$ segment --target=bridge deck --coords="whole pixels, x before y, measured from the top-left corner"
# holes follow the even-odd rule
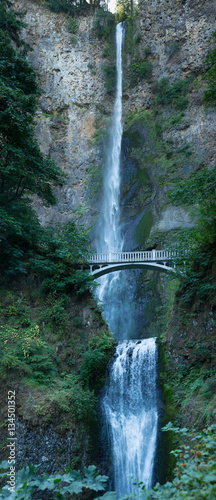
[[[88,262],[90,264],[108,264],[132,262],[151,262],[168,261],[172,260],[177,256],[177,252],[173,251],[163,250],[153,250],[149,251],[145,251],[125,252],[120,252],[98,253],[94,254],[89,257]]]

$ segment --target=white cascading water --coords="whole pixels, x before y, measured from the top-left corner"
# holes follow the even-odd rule
[[[103,198],[103,202],[102,211],[99,223],[97,247],[97,252],[109,252],[122,251],[123,247],[123,240],[120,229],[120,208],[119,204],[120,188],[120,162],[122,135],[123,130],[122,123],[122,45],[124,33],[123,23],[119,23],[116,28],[116,93],[112,123],[109,140],[108,151],[104,175]],[[102,301],[104,308],[104,315],[110,325],[113,330],[113,323],[111,318],[115,318],[116,314],[115,305],[112,300],[113,293],[118,289],[119,273],[114,273],[106,275],[99,280],[100,284],[98,295],[99,300]]]
[[[157,406],[156,373],[156,347],[155,338],[136,341],[123,341],[117,346],[116,355],[110,373],[110,380],[106,386],[102,405],[105,416],[107,431],[113,457],[114,486],[118,498],[133,492],[138,493],[138,488],[133,484],[141,482],[149,489],[152,485],[157,433],[157,423],[158,419]]]
[[[97,252],[101,253],[122,251],[124,243],[120,227],[120,203],[119,203],[121,179],[120,172],[121,148],[123,127],[122,124],[122,48],[124,36],[124,27],[122,23],[119,23],[116,28],[116,94],[111,128],[109,138],[108,151],[107,155],[103,181],[103,198],[101,215],[99,220],[97,244]],[[124,339],[128,338],[127,334],[131,320],[131,315],[128,309],[127,301],[122,301],[122,289],[126,290],[127,285],[124,274],[120,272],[108,274],[99,279],[100,286],[98,290],[98,299],[102,302],[104,311],[104,316],[109,324],[111,331],[113,331],[119,339]]]
[[[156,446],[157,424],[156,380],[156,348],[155,339],[147,339],[139,341],[130,340],[119,342],[108,382],[105,388],[105,396],[102,402],[102,407],[112,454],[114,477],[114,487],[119,497],[137,490],[133,483],[142,481],[148,488],[152,485],[154,457]],[[124,32],[124,28],[121,23],[116,26],[116,65],[117,75],[116,94],[106,166],[104,174],[103,203],[98,229],[97,252],[111,252],[122,251],[124,243],[120,228],[120,165],[122,134],[122,47]],[[128,285],[123,273],[114,273],[106,275],[99,280],[100,284],[98,296],[103,305],[105,317],[116,338],[127,339],[132,311],[127,300],[122,300]]]
[[[100,227],[97,247],[99,252],[112,252],[121,251],[123,247],[123,240],[121,236],[119,221],[120,217],[119,197],[120,193],[120,162],[122,135],[123,130],[122,123],[122,46],[124,31],[122,23],[119,23],[116,28],[116,70],[117,74],[116,91],[116,95],[108,150],[107,163],[104,175],[103,204],[100,222]]]

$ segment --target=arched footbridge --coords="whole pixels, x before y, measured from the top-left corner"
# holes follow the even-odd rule
[[[163,272],[175,272],[175,258],[178,252],[165,250],[152,250],[150,251],[120,252],[98,253],[94,254],[89,257],[88,262],[83,265],[81,269],[88,269],[94,278],[97,278],[106,274],[127,269],[147,268],[150,269],[159,270]]]

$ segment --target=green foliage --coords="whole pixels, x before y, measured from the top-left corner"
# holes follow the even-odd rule
[[[198,204],[199,210],[199,217],[196,226],[189,230],[182,230],[179,234],[179,245],[182,250],[183,254],[179,261],[180,265],[184,265],[184,270],[185,274],[182,280],[181,289],[180,293],[184,301],[189,302],[196,296],[201,302],[210,299],[215,301],[215,286],[216,278],[214,270],[214,264],[216,260],[215,252],[216,232],[216,200],[215,196],[216,184],[216,166],[211,171],[205,168],[200,171],[194,173],[187,179],[180,182],[172,193],[170,193],[170,198],[172,202],[179,205],[188,206]],[[183,250],[187,250],[186,255]]]
[[[0,372],[2,377],[5,378],[5,374],[14,373],[14,371],[18,374],[27,376],[34,379],[40,383],[47,383],[56,371],[56,370],[51,357],[52,353],[47,344],[42,340],[38,325],[31,326],[27,328],[18,326],[14,327],[7,325],[0,325],[0,346],[2,354],[0,364]]]
[[[96,69],[95,62],[93,61],[89,61],[88,63],[88,67],[91,71],[91,72],[94,76],[96,73]]]
[[[25,14],[24,12],[14,10],[14,4],[9,0],[0,0],[0,30],[8,34],[13,41],[17,47],[23,47],[24,51],[29,47],[20,37],[21,29],[27,25],[23,22],[23,18]]]
[[[171,499],[184,499],[191,500],[212,499],[216,498],[216,474],[215,463],[216,441],[216,426],[213,425],[199,433],[190,432],[185,428],[174,427],[170,422],[163,430],[172,432],[183,440],[183,444],[171,453],[175,456],[177,461],[174,471],[174,479],[161,486],[158,482],[152,490],[146,490],[142,484],[138,484],[141,490],[139,496],[142,500]]]
[[[93,391],[89,389],[87,383],[78,375],[72,373],[64,375],[63,380],[57,380],[50,396],[49,399],[51,407],[54,407],[62,412],[70,413],[71,418],[75,419],[76,422],[80,422],[86,426],[91,427],[93,421],[97,419],[96,406],[97,401]],[[46,411],[46,405],[41,407],[40,412]]]
[[[115,16],[111,12],[107,11],[102,8],[98,9],[95,15],[93,23],[93,27],[96,32],[99,39],[103,39],[105,40],[111,37],[109,36],[114,33],[115,24],[116,24],[115,20]]]
[[[22,41],[18,35],[23,25],[20,17],[12,7],[11,3],[3,0],[1,4],[0,31],[0,146],[1,150],[0,157],[1,161],[0,172],[0,268],[2,273],[13,274],[24,270],[23,264],[26,253],[34,244],[37,239],[39,228],[39,223],[35,213],[31,206],[31,195],[37,195],[48,205],[55,203],[52,185],[63,181],[63,175],[54,163],[43,156],[34,136],[34,118],[37,107],[37,100],[40,90],[38,86],[35,72],[24,56],[11,44],[9,36],[3,29],[4,28],[18,45],[22,45]]]
[[[114,91],[115,90],[116,80],[116,68],[115,64],[107,64],[103,66],[103,73],[105,77],[105,81],[106,87],[107,92],[110,93]]]
[[[36,111],[37,99],[39,92],[35,73],[24,57],[16,51],[10,43],[9,39],[2,31],[0,34],[0,63],[1,71],[0,88],[1,102],[0,111],[1,157],[1,168],[0,172],[1,184],[0,200],[1,206],[5,207],[14,201],[29,194],[36,194],[44,200],[47,204],[54,203],[55,199],[52,192],[51,181],[56,183],[63,179],[58,168],[49,160],[44,158],[34,138],[33,122],[33,118]]]
[[[104,58],[108,58],[110,54],[110,44],[109,42],[107,43],[106,44],[103,50],[102,55]]]
[[[135,161],[137,161],[137,154],[139,154],[141,169],[144,173],[145,168],[152,165],[152,174],[155,178],[155,182],[161,186],[166,186],[170,183],[175,183],[179,180],[179,176],[183,176],[190,156],[190,163],[195,163],[194,155],[189,144],[185,144],[182,148],[176,149],[171,141],[165,141],[162,132],[175,126],[171,123],[173,115],[171,110],[170,114],[166,113],[167,120],[160,117],[156,112],[148,113],[141,108],[137,111],[133,111],[126,117],[124,131],[124,135],[132,139],[133,148],[139,149],[134,156]],[[145,132],[144,142],[148,138],[148,144],[144,151],[142,148],[142,135],[144,130]],[[142,179],[142,183],[146,185],[143,189],[143,199],[148,193],[147,189],[146,179]],[[130,154],[134,154],[132,149]],[[182,119],[178,117],[177,120]]]
[[[180,43],[177,41],[172,41],[174,42],[170,42],[168,46],[169,54],[169,59],[173,58],[172,57],[180,52]]]
[[[216,426],[212,425],[200,433],[190,432],[185,428],[181,429],[169,423],[163,430],[175,433],[183,442],[177,449],[171,452],[176,458],[176,466],[174,472],[174,479],[163,485],[158,484],[152,489],[147,491],[142,482],[138,485],[140,489],[139,495],[133,495],[133,498],[140,498],[144,500],[153,500],[165,498],[179,500],[185,498],[189,500],[213,499],[216,498],[216,472],[215,463],[216,441]],[[52,491],[53,498],[59,498],[66,499],[68,494],[80,494],[85,487],[96,492],[105,490],[108,478],[104,476],[99,475],[94,465],[84,468],[84,476],[81,475],[79,471],[72,471],[62,475],[40,476],[37,473],[38,466],[29,465],[28,467],[17,472],[16,477],[16,491],[12,496],[7,485],[3,486],[0,498],[28,499],[32,498],[31,493],[34,491]],[[0,463],[1,470],[5,471],[0,475],[7,480],[8,477],[8,461]],[[98,498],[105,500],[116,500],[116,496],[114,492],[107,492],[103,496]],[[131,496],[125,498],[131,498]]]
[[[0,494],[0,498],[8,498],[16,500],[25,500],[33,498],[33,492],[46,491],[48,495],[52,490],[52,499],[56,498],[65,499],[73,495],[82,493],[85,488],[96,492],[104,491],[106,487],[108,478],[105,476],[99,475],[95,466],[84,467],[84,475],[81,475],[80,471],[73,470],[63,475],[44,475],[40,476],[37,472],[39,466],[35,466],[31,464],[30,465],[16,473],[16,491],[12,494],[7,485],[4,486]],[[0,464],[0,468],[5,471],[0,475],[4,478],[8,478],[8,462],[5,461]],[[108,492],[102,497],[98,497],[108,500],[116,500],[116,495],[112,492]]]
[[[180,110],[184,110],[188,105],[188,101],[186,95],[190,87],[193,80],[193,76],[181,80],[177,80],[170,84],[169,78],[162,78],[158,83],[156,87],[157,95],[157,102],[163,106],[167,106],[171,105],[176,108]]]
[[[29,259],[28,265],[29,269],[40,276],[45,291],[51,291],[56,294],[60,294],[71,291],[75,288],[78,293],[82,293],[94,283],[92,277],[88,272],[79,270],[79,262],[83,263],[86,261],[88,253],[88,233],[81,227],[78,228],[74,222],[69,222],[64,226],[48,227],[41,235],[40,246],[38,246],[38,251],[34,251]]]
[[[103,176],[102,178],[103,168],[98,167],[94,165],[93,165],[89,167],[88,172],[88,196],[93,200],[99,190],[102,186]],[[103,129],[99,129],[95,131],[94,136],[93,143],[101,143],[104,139],[106,135],[106,134]]]
[[[89,347],[84,356],[83,364],[80,375],[85,381],[88,387],[97,391],[101,388],[104,382],[105,378],[105,373],[107,364],[111,356],[114,352],[114,342],[113,338],[105,334],[100,337],[96,337],[91,339],[89,343]]]
[[[76,46],[78,39],[76,35],[75,34],[71,34],[70,37],[70,41],[73,46]]]
[[[84,13],[89,11],[89,10],[98,6],[96,1],[88,3],[84,0],[40,0],[42,4],[45,4],[51,11],[58,12],[63,12],[72,16],[78,16],[84,14]]]
[[[106,365],[113,353],[114,343],[112,337],[106,329],[95,305],[91,302],[90,306],[97,316],[97,322],[94,330],[94,319],[92,319],[91,334],[96,331],[99,321],[101,329],[91,340],[88,345],[89,337],[83,329],[83,318],[74,314],[81,312],[69,295],[64,294],[59,297],[52,293],[45,297],[36,296],[32,289],[32,304],[28,295],[28,300],[23,297],[16,300],[14,293],[4,290],[1,296],[0,319],[0,348],[1,352],[0,367],[0,375],[2,380],[10,381],[15,379],[28,392],[30,387],[33,391],[33,399],[28,405],[27,398],[24,402],[25,409],[32,418],[40,418],[45,422],[49,421],[53,414],[60,413],[63,419],[70,415],[70,423],[90,428],[96,424],[97,418],[96,408],[97,402],[95,392],[100,388],[105,376]],[[92,358],[88,364],[90,350]],[[35,298],[37,305],[35,310]],[[77,298],[75,303],[79,303]]]
[[[133,57],[132,60],[130,68],[130,82],[131,86],[133,86],[137,83],[138,79],[148,78],[151,76],[152,70],[152,63],[144,59],[137,57]]]
[[[142,36],[140,32],[138,32],[137,35],[136,35],[134,40],[136,45],[138,45],[141,41],[142,40]]]
[[[204,95],[204,103],[208,106],[212,105],[216,106],[216,48],[214,48],[207,57],[206,62],[209,67],[209,69],[206,74],[206,78],[208,83],[208,87]],[[216,39],[216,31],[212,33],[212,35],[215,43]]]
[[[69,33],[76,34],[78,30],[78,20],[75,18],[70,18],[68,21],[67,26],[67,30],[68,28]]]
[[[119,22],[123,22],[128,18],[130,17],[131,11],[131,4],[130,0],[117,0],[117,21]]]

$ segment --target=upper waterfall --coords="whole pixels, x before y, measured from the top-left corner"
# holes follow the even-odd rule
[[[104,177],[103,199],[103,203],[99,226],[99,235],[97,243],[97,252],[117,251],[121,251],[123,247],[123,239],[121,235],[119,223],[120,219],[119,197],[120,193],[120,162],[122,135],[123,130],[122,123],[122,45],[124,33],[124,28],[121,22],[116,26],[116,94],[110,135]]]

